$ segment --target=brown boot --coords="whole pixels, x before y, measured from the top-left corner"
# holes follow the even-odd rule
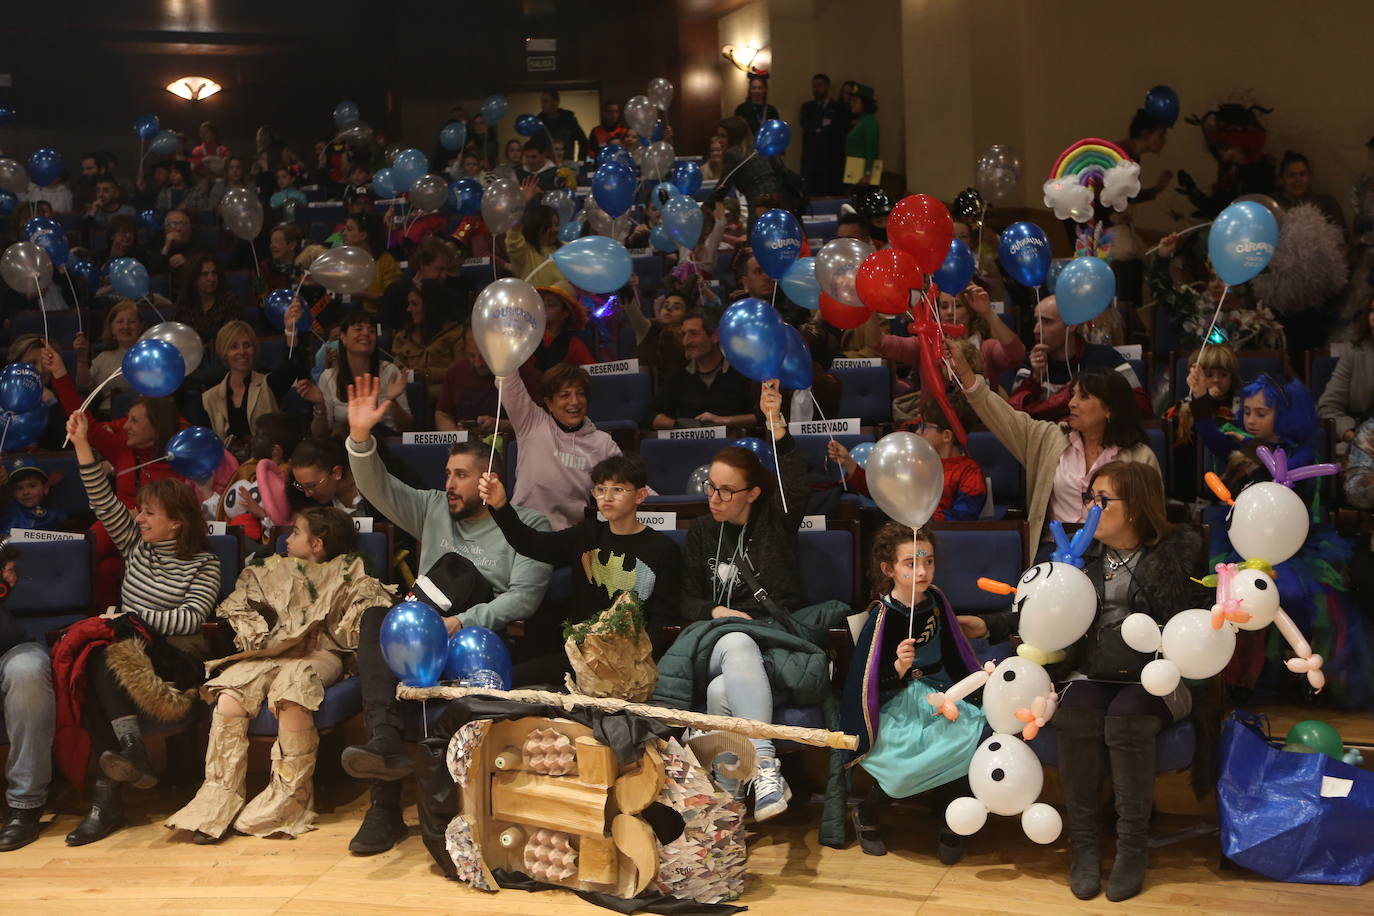
[[[280,731],[272,750],[272,771],[268,786],[247,805],[234,823],[235,829],[242,833],[263,837],[283,832],[294,837],[312,829],[317,816],[313,808],[313,778],[319,741],[318,733],[313,727],[306,730]]]
[[[205,780],[191,802],[171,816],[164,824],[168,828],[190,830],[209,838],[222,838],[244,805],[245,797],[246,769],[249,741],[247,734],[250,719],[240,716],[224,716],[217,709],[212,716],[205,761]]]

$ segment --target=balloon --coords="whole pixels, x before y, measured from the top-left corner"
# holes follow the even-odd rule
[[[560,224],[568,223],[573,219],[576,203],[574,192],[568,189],[558,189],[545,192],[541,198],[541,203],[553,209],[559,216]]]
[[[526,281],[514,278],[503,278],[485,286],[476,299],[471,321],[471,328],[482,356],[494,376],[505,378],[513,376],[543,340],[546,318],[545,306],[541,295]]]
[[[1101,314],[1110,304],[1115,294],[1115,276],[1105,261],[1092,255],[1074,258],[1064,267],[1057,278],[1054,290],[1056,301],[1061,317],[1066,324],[1075,325],[1087,322]]]
[[[1178,687],[1181,677],[1178,667],[1168,659],[1158,658],[1149,662],[1143,667],[1140,677],[1142,687],[1150,694],[1161,697],[1168,696]]]
[[[1144,108],[1151,121],[1158,127],[1173,127],[1177,120],[1179,113],[1179,97],[1173,89],[1166,85],[1158,85],[1149,90],[1145,98]]]
[[[1283,210],[1274,198],[1262,193],[1252,193],[1240,196],[1233,202],[1253,202],[1261,205],[1272,214],[1277,224],[1281,226],[1283,219]]]
[[[789,125],[784,120],[772,119],[762,123],[755,137],[755,148],[759,155],[767,157],[781,156],[785,151],[790,143],[791,133]]]
[[[1208,251],[1215,272],[1229,287],[1244,283],[1263,271],[1273,256],[1278,239],[1277,223],[1271,213],[1262,205],[1253,201],[1238,201],[1225,208],[1212,224],[1208,240]]]
[[[452,204],[459,215],[472,215],[480,212],[483,190],[480,182],[471,178],[461,178],[449,184],[449,193]]]
[[[866,441],[856,444],[850,451],[850,457],[861,467],[866,469],[869,457],[876,443]]]
[[[813,361],[811,352],[800,332],[796,327],[784,324],[785,343],[783,357],[778,369],[778,378],[782,388],[795,391],[809,389],[812,383]]]
[[[21,230],[23,238],[40,246],[48,255],[54,265],[61,266],[67,263],[69,252],[69,244],[66,232],[57,221],[47,217],[34,217],[26,222]]]
[[[401,151],[392,162],[391,167],[397,189],[401,191],[409,190],[417,180],[428,172],[428,161],[426,156],[417,149],[410,148]]]
[[[448,189],[444,179],[435,174],[425,174],[415,180],[410,189],[409,194],[410,200],[417,209],[424,211],[437,211],[443,206],[448,197]]]
[[[13,449],[23,448],[38,441],[46,430],[49,417],[48,407],[41,405],[26,413],[5,413],[5,420],[7,424],[2,437],[3,445]]]
[[[0,158],[0,188],[17,195],[27,193],[28,179],[26,172],[15,160],[8,158]]]
[[[0,275],[11,288],[21,294],[47,289],[52,280],[53,264],[48,254],[38,245],[32,242],[20,241],[10,245],[0,257]]]
[[[374,131],[371,125],[366,122],[359,121],[344,128],[337,134],[335,139],[355,149],[365,148],[370,145],[374,137]]]
[[[493,94],[484,101],[482,107],[482,113],[488,125],[494,125],[502,119],[507,112],[507,101],[504,95]]]
[[[769,444],[756,437],[743,437],[732,441],[731,446],[745,449],[753,453],[765,468],[775,472],[775,465],[772,448]]]
[[[63,166],[63,160],[61,154],[49,147],[40,147],[31,154],[28,163],[28,174],[31,180],[41,188],[49,185],[60,177]]]
[[[1161,643],[1161,633],[1159,624],[1147,614],[1133,613],[1126,617],[1121,626],[1121,636],[1126,645],[1133,650],[1141,653],[1152,654],[1158,651]]]
[[[1018,632],[1024,644],[1046,653],[1058,651],[1072,644],[1085,634],[1096,613],[1098,601],[1092,582],[1082,571],[1067,563],[1047,560],[1025,571],[1017,583],[1016,604],[1019,611]]]
[[[1013,655],[999,662],[983,688],[983,709],[989,725],[994,732],[1013,734],[1021,732],[1025,724],[1017,716],[1018,711],[1030,709],[1037,698],[1046,696],[1054,691],[1054,686],[1044,667],[1022,657]]]
[[[181,146],[181,139],[175,132],[168,130],[160,130],[148,145],[148,154],[155,156],[167,156],[175,154]]]
[[[796,259],[783,275],[780,281],[783,293],[793,302],[800,306],[812,310],[819,308],[820,287],[816,278],[815,257],[806,257]]]
[[[1050,290],[1055,287],[1059,275],[1072,258],[1052,258],[1046,275],[1045,284]]]
[[[976,188],[969,187],[956,196],[952,210],[953,218],[974,228],[981,225],[987,206],[980,193]]]
[[[162,216],[156,209],[151,208],[141,211],[138,215],[138,222],[139,226],[152,232],[156,232],[161,227],[162,221]]]
[[[0,369],[0,407],[14,413],[26,413],[35,409],[41,404],[43,392],[43,381],[37,369],[27,363],[15,362]]]
[[[6,215],[14,211],[18,204],[18,196],[8,191],[0,191],[0,215]]]
[[[655,251],[662,253],[670,253],[676,250],[676,245],[668,235],[662,223],[651,230],[649,239],[651,248]]]
[[[718,329],[721,347],[732,366],[753,381],[762,382],[777,378],[785,344],[785,324],[773,305],[753,297],[740,300],[730,305],[723,314]]]
[[[372,188],[379,196],[385,199],[396,198],[401,192],[396,185],[397,177],[392,168],[384,167],[373,173]]]
[[[106,266],[108,279],[113,289],[120,297],[137,300],[147,295],[149,290],[149,276],[145,266],[134,258],[124,257],[112,260]]]
[[[165,397],[175,392],[185,378],[185,361],[174,345],[164,340],[139,340],[129,348],[122,361],[122,372],[131,387],[140,394],[149,397]]]
[[[461,150],[465,144],[467,131],[466,124],[461,121],[455,121],[447,124],[441,129],[439,137],[442,147],[451,152]]]
[[[435,685],[444,668],[448,652],[448,633],[440,615],[428,605],[415,601],[407,601],[398,604],[389,611],[382,622],[379,639],[383,657],[393,674],[408,686],[426,687]]]
[[[163,340],[173,345],[182,356],[186,374],[192,374],[203,362],[204,350],[203,343],[198,333],[186,324],[174,321],[165,321],[150,328],[141,335],[140,339]]]
[[[244,187],[232,187],[226,190],[218,206],[218,212],[228,228],[240,239],[249,240],[256,238],[262,231],[264,216],[261,200],[255,192]]]
[[[646,97],[655,107],[662,111],[666,111],[670,105],[674,94],[674,86],[668,79],[661,77],[656,77],[649,82],[646,92]]]
[[[1281,749],[1281,751],[1305,754],[1314,754],[1319,753],[1315,749],[1299,743],[1287,743]]]
[[[988,812],[986,807],[975,798],[966,796],[954,799],[947,807],[945,813],[946,823],[953,832],[962,836],[969,836],[978,832],[985,825]]]
[[[673,147],[665,141],[660,140],[651,143],[645,150],[642,169],[644,178],[651,180],[659,180],[667,177],[674,166],[675,154]]]
[[[192,426],[180,430],[168,441],[166,454],[170,465],[178,473],[191,480],[205,480],[212,476],[223,459],[224,447],[222,440],[211,429],[201,426]]]
[[[1163,656],[1176,665],[1182,677],[1193,679],[1208,679],[1223,670],[1233,655],[1236,642],[1236,629],[1225,625],[1215,629],[1211,625],[1211,610],[1193,609],[1175,613],[1164,626],[1161,642]]]
[[[953,238],[953,221],[948,210],[942,202],[926,194],[914,194],[902,199],[890,212],[887,229],[890,242],[894,247],[904,250],[915,258],[918,266],[925,274],[933,273],[940,267],[949,250],[950,243]]]
[[[871,310],[890,315],[902,314],[911,308],[911,293],[913,289],[919,290],[924,286],[923,278],[914,258],[905,252],[894,248],[890,248],[875,252],[867,257],[860,266],[855,278],[856,288],[860,301]]]
[[[1022,285],[1035,288],[1045,283],[1052,256],[1050,243],[1043,229],[1034,223],[1027,221],[1020,221],[1009,226],[1001,235],[999,245],[999,260],[1006,271]]]
[[[1029,806],[1022,814],[1022,827],[1028,838],[1039,844],[1046,845],[1054,842],[1059,836],[1062,830],[1062,817],[1055,808],[1047,804],[1038,802]]]
[[[683,195],[693,195],[700,189],[703,180],[700,166],[693,160],[684,160],[676,163],[673,167],[671,174],[671,180],[673,184]]]
[[[514,126],[516,133],[528,138],[536,135],[543,130],[543,125],[536,116],[529,114],[521,114],[515,119]]]
[[[617,291],[627,283],[633,271],[633,261],[623,244],[603,236],[587,236],[556,249],[552,256],[556,265],[566,278],[576,287],[597,294],[604,294]]]
[[[269,199],[270,206],[283,209],[283,220],[290,221],[294,219],[295,206],[307,204],[307,199],[303,192],[296,188],[288,188],[275,191]]]
[[[632,168],[620,162],[612,161],[599,165],[592,177],[592,196],[608,216],[617,217],[626,212],[632,205],[637,188],[637,179]]]
[[[498,634],[487,628],[475,625],[461,627],[448,641],[446,659],[443,669],[443,679],[469,682],[469,686],[476,686],[510,689],[513,675],[513,666],[509,649]]]
[[[951,243],[949,251],[940,267],[932,277],[940,290],[954,294],[962,292],[968,285],[972,278],[975,267],[973,255],[965,242],[955,238]]]
[[[160,125],[160,121],[157,115],[149,113],[138,116],[134,121],[133,128],[137,136],[144,141],[150,140],[157,135]]]
[[[802,244],[802,230],[797,218],[790,212],[780,209],[771,209],[759,216],[750,234],[750,241],[753,253],[760,266],[769,277],[779,279],[800,255]]]
[[[1291,558],[1304,545],[1308,530],[1308,510],[1301,497],[1289,487],[1270,481],[1251,484],[1236,498],[1231,513],[1228,534],[1233,547],[1244,559],[1263,559],[1274,567]]]
[[[822,291],[818,296],[819,310],[823,319],[836,328],[842,330],[848,330],[858,327],[868,320],[871,313],[863,307],[853,307],[840,302]]]
[[[615,161],[620,162],[628,166],[632,165],[632,160],[629,153],[622,147],[617,145],[607,145],[599,148],[596,157],[595,164],[598,168],[606,162]]]
[[[311,263],[308,272],[318,283],[336,295],[357,294],[368,288],[375,278],[376,268],[374,259],[366,250],[353,246],[341,246],[325,251]]]
[[[673,243],[690,249],[695,247],[700,240],[704,224],[704,213],[693,197],[676,196],[663,206],[661,225],[668,237]]]
[[[650,138],[658,119],[658,111],[645,95],[637,95],[632,97],[627,101],[623,110],[623,119],[640,137],[646,139]]]
[[[480,207],[480,212],[489,232],[494,236],[502,234],[514,228],[519,224],[523,214],[525,201],[519,186],[513,178],[499,178],[483,191]]]
[[[706,485],[709,479],[710,463],[699,466],[693,470],[688,479],[685,491],[686,494],[694,496],[696,495],[707,496]]]
[[[1285,739],[1287,743],[1304,745],[1318,752],[1340,760],[1344,753],[1343,741],[1337,730],[1329,724],[1319,720],[1305,720],[1296,724],[1289,730]]]
[[[944,490],[944,474],[941,459],[929,442],[913,432],[896,431],[881,438],[870,453],[866,470],[868,486],[872,497],[885,514],[909,528],[918,529],[928,522],[938,506]]]
[[[1000,203],[1010,198],[1020,180],[1021,174],[1021,164],[1019,158],[1011,148],[1000,144],[995,144],[976,160],[975,167],[976,178],[975,185],[989,203]]]
[[[973,794],[991,813],[1007,816],[1019,814],[1032,806],[1043,787],[1043,769],[1034,752],[1020,739],[1007,734],[993,734],[977,748],[970,763],[968,778]]]
[[[583,225],[582,221],[568,221],[560,225],[558,233],[560,242],[569,243],[581,236]],[[651,233],[651,242],[654,236]],[[655,232],[659,229],[656,227]]]
[[[68,261],[67,269],[69,274],[82,279],[86,282],[88,295],[94,295],[101,278],[100,269],[93,261],[82,259]]]
[[[290,307],[294,298],[291,288],[281,288],[272,291],[265,297],[263,309],[266,317],[271,325],[281,330],[285,329],[286,314]],[[313,323],[313,317],[309,309],[303,307],[296,326],[297,331],[301,333],[309,333]]]
[[[333,118],[337,128],[344,129],[358,121],[360,117],[360,112],[358,106],[350,100],[344,100],[336,104],[333,111]]]
[[[876,250],[871,245],[856,239],[840,238],[826,243],[816,256],[815,265],[816,278],[822,292],[845,305],[863,309],[864,304],[858,295],[856,287],[856,274],[863,261]]]

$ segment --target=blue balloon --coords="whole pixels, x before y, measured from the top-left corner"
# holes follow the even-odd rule
[[[810,310],[817,310],[820,306],[820,289],[816,274],[814,256],[795,260],[780,280],[783,293],[794,303]]]
[[[106,271],[110,283],[114,291],[123,298],[138,300],[147,295],[149,290],[149,276],[145,266],[133,258],[124,257],[111,260],[106,266]]]
[[[510,689],[513,676],[513,666],[509,649],[498,634],[487,628],[473,625],[461,627],[447,642],[447,652],[442,674],[445,681],[467,681],[472,686],[495,687],[502,689]]]
[[[693,195],[700,189],[703,179],[699,165],[694,160],[680,160],[675,164],[671,173],[671,182],[683,195]]]
[[[737,301],[728,307],[721,318],[718,330],[721,347],[731,365],[753,381],[762,382],[777,378],[784,351],[786,326],[775,308],[767,302],[753,297]]]
[[[398,604],[389,611],[382,622],[379,641],[384,660],[395,676],[408,686],[426,687],[435,685],[444,668],[448,649],[448,633],[441,617],[432,607],[417,601],[407,601]]]
[[[447,123],[440,131],[440,143],[447,151],[458,151],[465,145],[467,130],[466,123],[459,121]]]
[[[141,140],[148,141],[155,137],[160,127],[160,120],[156,114],[149,113],[138,116],[135,120],[133,126],[135,133]]]
[[[1261,204],[1251,201],[1239,201],[1225,208],[1214,221],[1209,231],[1208,250],[1213,267],[1219,278],[1229,286],[1245,283],[1264,270],[1274,254],[1278,239],[1277,222],[1271,212]]]
[[[391,169],[395,186],[398,192],[409,191],[416,180],[428,172],[428,159],[419,149],[409,148],[398,153],[392,162]]]
[[[162,222],[162,217],[158,210],[150,208],[141,211],[138,215],[138,222],[141,227],[154,232],[161,228]]]
[[[796,217],[786,210],[773,209],[764,213],[756,220],[750,236],[752,250],[760,266],[769,277],[776,279],[781,278],[800,255],[802,244],[802,229]]]
[[[1030,221],[1020,221],[1009,226],[1001,235],[999,246],[999,260],[1006,271],[1021,284],[1028,287],[1037,288],[1045,283],[1051,258],[1051,249],[1049,241],[1043,229]]]
[[[653,250],[663,253],[670,253],[676,250],[676,246],[665,230],[664,226],[661,224],[652,229],[650,233],[650,243]]]
[[[543,125],[536,116],[529,114],[520,114],[515,120],[514,126],[516,133],[528,138],[536,135],[543,130]]]
[[[1066,324],[1075,325],[1087,322],[1098,316],[1111,302],[1115,294],[1115,277],[1109,265],[1099,257],[1083,256],[1074,259],[1063,268],[1058,277],[1054,289],[1057,306],[1062,319]]]
[[[782,155],[790,143],[791,134],[789,125],[781,120],[773,119],[764,122],[760,127],[755,138],[755,148],[760,155],[769,157]]]
[[[0,105],[0,126],[14,126],[17,116],[15,109],[11,106],[7,105]]]
[[[67,266],[67,270],[70,275],[83,279],[87,285],[88,295],[94,295],[99,285],[101,278],[100,268],[92,261],[83,259],[70,260]]]
[[[654,142],[662,140],[665,133],[665,122],[660,118],[655,124],[654,128],[649,138],[645,139],[641,138],[642,144],[647,146]]]
[[[559,240],[565,244],[572,242],[580,236],[582,231],[583,225],[580,221],[571,220],[561,224],[558,232]]]
[[[860,467],[865,468],[868,462],[868,459],[876,443],[867,441],[856,444],[850,451],[850,456]]]
[[[181,138],[174,132],[167,130],[161,130],[154,137],[148,147],[148,154],[158,156],[166,156],[175,154],[181,145]]]
[[[674,199],[683,196],[679,190],[671,182],[663,181],[646,181],[645,185],[649,192],[649,200],[650,206],[662,212],[666,205]]]
[[[968,285],[974,273],[974,258],[966,243],[958,239],[952,239],[949,252],[940,267],[932,277],[941,291],[955,295],[963,291]]]
[[[785,345],[782,361],[779,366],[778,377],[782,388],[796,391],[810,388],[812,383],[813,361],[811,352],[799,330],[791,325],[784,325]]]
[[[357,105],[350,100],[344,100],[337,103],[333,111],[333,118],[337,128],[342,129],[360,120],[360,111]]]
[[[268,293],[264,300],[264,310],[266,318],[276,328],[284,330],[285,326],[286,314],[290,308],[294,297],[291,288],[279,288]],[[311,329],[313,322],[313,317],[309,308],[303,308],[297,320],[296,330],[301,333],[308,333]]]
[[[732,446],[746,449],[753,452],[766,469],[776,473],[776,466],[771,445],[756,437],[744,437],[731,442]]]
[[[0,408],[16,413],[26,413],[38,407],[41,403],[43,391],[43,382],[38,370],[28,363],[14,362],[0,369]]]
[[[392,168],[384,167],[373,173],[372,188],[381,198],[388,199],[397,197],[402,191],[396,185],[397,177]]]
[[[1179,113],[1179,98],[1176,92],[1170,87],[1166,85],[1158,85],[1149,90],[1145,99],[1144,109],[1151,120],[1158,127],[1172,127],[1176,123]]]
[[[13,449],[23,448],[36,442],[41,438],[47,427],[49,415],[49,409],[41,404],[33,410],[25,413],[4,413],[5,421],[8,425],[3,434],[3,445]]]
[[[1046,286],[1052,290],[1055,286],[1059,275],[1063,269],[1072,259],[1070,258],[1057,258],[1052,259],[1050,267],[1047,273]]]
[[[57,221],[47,217],[35,217],[25,222],[22,232],[23,238],[36,244],[47,252],[54,266],[61,266],[66,264],[69,254],[69,244],[66,232]]]
[[[173,394],[185,378],[185,361],[175,346],[164,340],[148,338],[139,340],[128,349],[122,362],[123,375],[133,389],[142,395],[150,397],[164,397]]]
[[[484,118],[489,125],[494,125],[504,117],[507,111],[507,101],[504,95],[495,94],[490,96],[483,102],[482,111]]]
[[[633,260],[622,243],[604,236],[594,235],[580,238],[557,249],[552,256],[555,264],[570,283],[583,290],[598,294],[615,292],[627,283],[633,271]]]
[[[637,188],[637,177],[632,169],[620,162],[612,161],[599,166],[592,177],[592,194],[598,205],[612,218],[620,216],[628,210],[633,203]]]
[[[700,205],[693,198],[679,195],[667,202],[662,209],[661,226],[673,243],[690,249],[695,247],[699,241],[704,225],[704,214]]]
[[[0,215],[6,215],[12,212],[18,206],[18,197],[14,194],[8,191],[0,190]]]
[[[633,168],[633,161],[629,154],[621,145],[608,144],[598,149],[595,163],[598,168],[607,162],[617,161]]]
[[[471,178],[461,178],[449,184],[450,201],[458,214],[463,215],[471,215],[480,212],[483,189],[480,182]]]
[[[41,147],[31,154],[28,161],[28,175],[35,184],[44,188],[60,178],[63,166],[63,160],[61,154],[49,147]]]
[[[179,474],[191,480],[205,480],[213,475],[224,457],[224,443],[209,427],[193,426],[179,430],[168,442],[166,452],[170,466]]]

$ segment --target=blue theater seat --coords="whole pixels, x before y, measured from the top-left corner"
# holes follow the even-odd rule
[[[231,594],[237,582],[237,578],[243,567],[243,552],[242,529],[235,526],[230,526],[226,535],[212,535],[208,536],[209,548],[219,558],[221,579],[218,600],[222,601]]]
[[[604,429],[636,429],[647,427],[652,413],[653,403],[652,378],[646,373],[593,376],[589,396],[588,415],[598,427]]]
[[[392,460],[413,470],[425,487],[432,489],[443,490],[445,486],[446,465],[450,449],[447,443],[414,443],[410,444],[396,443],[388,443],[387,448]]]
[[[891,410],[892,394],[892,377],[890,367],[883,366],[842,369],[832,369],[830,373],[842,383],[839,411],[840,417],[859,417],[864,424],[891,422],[892,416]]]
[[[956,612],[966,614],[983,614],[1006,610],[1009,606],[1009,597],[980,590],[977,586],[978,578],[985,577],[1011,584],[1017,581],[1024,570],[1024,548],[1027,524],[1023,521],[977,521],[971,522],[931,522],[930,527],[938,543],[939,562],[936,567],[935,583],[944,593]]]
[[[326,688],[324,698],[319,709],[314,712],[315,728],[322,733],[329,731],[361,712],[363,708],[360,679],[355,676],[345,678]],[[265,701],[263,707],[249,725],[249,736],[254,737],[274,737],[278,731],[278,719]]]
[[[357,545],[358,553],[372,566],[372,570],[382,582],[391,583],[395,580],[390,575],[390,558],[392,554],[392,529],[390,523],[382,519],[374,519],[374,531],[359,533]],[[290,529],[278,525],[273,531],[275,553],[284,557],[286,551],[286,539]]]
[[[986,478],[991,478],[995,518],[1002,518],[1010,506],[1023,506],[1025,502],[1024,471],[1020,462],[1015,459],[1007,448],[990,431],[975,431],[968,434],[968,455],[979,464]]]
[[[698,467],[708,462],[722,449],[735,440],[727,439],[643,439],[640,444],[640,455],[648,470],[648,483],[657,493],[665,495],[677,495],[685,493],[686,483],[691,473]]]
[[[47,630],[63,627],[93,613],[92,578],[93,546],[92,537],[88,534],[84,539],[41,542],[17,542],[19,582],[5,605],[18,619],[28,634],[42,641]]]

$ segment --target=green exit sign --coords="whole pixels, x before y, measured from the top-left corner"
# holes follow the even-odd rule
[[[527,56],[527,71],[532,72],[543,72],[554,71],[556,68],[556,56],[552,55]]]

